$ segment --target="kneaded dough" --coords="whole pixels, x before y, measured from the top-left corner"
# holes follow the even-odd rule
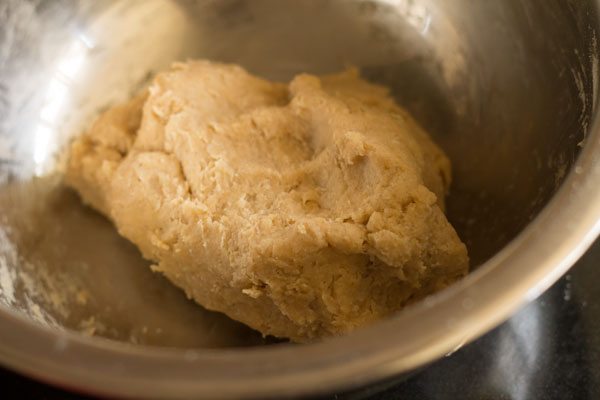
[[[174,64],[170,70],[157,75],[147,92],[102,114],[88,133],[73,142],[65,181],[79,192],[83,199],[112,220],[121,234],[137,245],[145,257],[156,263],[153,269],[162,273],[190,297],[208,309],[220,311],[264,333],[301,342],[344,333],[396,312],[408,303],[450,284],[468,271],[467,250],[444,215],[444,197],[451,180],[449,160],[412,118],[392,100],[385,88],[363,81],[355,69],[328,76],[297,75],[288,85],[254,77],[239,66],[200,61]]]

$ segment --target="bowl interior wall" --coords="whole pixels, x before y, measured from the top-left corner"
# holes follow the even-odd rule
[[[61,151],[73,136],[79,134],[102,109],[126,98],[147,84],[152,74],[176,60],[200,58],[239,63],[252,72],[271,79],[285,80],[300,72],[323,73],[334,72],[351,65],[360,67],[365,78],[387,85],[400,103],[410,110],[453,160],[454,180],[448,200],[448,216],[468,246],[474,268],[483,263],[519,233],[542,208],[563,181],[584,142],[595,104],[596,37],[593,27],[596,16],[594,8],[559,0],[540,2],[474,2],[469,0],[305,1],[283,2],[276,0],[81,2],[41,2],[10,0],[0,5],[0,56],[0,246],[0,302],[42,323],[125,341],[162,346],[215,347],[265,344],[261,336],[217,313],[208,312],[186,300],[178,290],[152,272],[133,246],[118,236],[106,220],[81,205],[75,194],[61,187],[56,171],[60,169]]]

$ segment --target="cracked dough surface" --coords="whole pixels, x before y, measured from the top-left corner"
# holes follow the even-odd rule
[[[144,256],[156,263],[152,266],[204,307],[222,312],[266,334],[302,342],[342,334],[393,313],[409,303],[447,285],[464,275],[468,268],[467,251],[443,213],[445,196],[451,177],[449,160],[405,111],[395,104],[385,88],[363,81],[355,69],[328,76],[298,75],[288,84],[270,82],[251,75],[239,66],[201,61],[174,64],[170,70],[157,75],[147,92],[102,114],[89,131],[72,144],[65,182],[78,191],[84,200],[112,220],[121,234],[138,246]]]

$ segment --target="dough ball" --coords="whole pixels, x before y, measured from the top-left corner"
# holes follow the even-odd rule
[[[289,84],[275,83],[253,76],[239,66],[200,61],[174,64],[170,70],[157,75],[147,92],[102,114],[87,133],[72,144],[66,180],[91,205],[111,219],[121,234],[139,247],[144,256],[156,264],[152,266],[204,307],[224,313],[264,333],[301,342],[344,333],[394,313],[407,304],[452,283],[468,271],[467,250],[444,215],[444,198],[451,180],[450,161],[413,119],[391,99],[386,88],[363,81],[354,69],[329,76],[297,75]]]

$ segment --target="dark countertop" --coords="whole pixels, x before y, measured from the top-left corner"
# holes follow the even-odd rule
[[[491,332],[448,357],[438,361],[406,380],[396,383],[386,383],[383,392],[381,385],[367,388],[352,395],[335,395],[332,399],[361,398],[370,400],[415,399],[423,400],[434,399],[490,400],[569,399],[600,399],[600,239],[571,270],[547,292],[534,302],[526,306],[509,320]],[[56,400],[82,398],[30,380],[6,370],[0,369],[0,380],[3,393],[18,393],[19,398],[49,399]]]

